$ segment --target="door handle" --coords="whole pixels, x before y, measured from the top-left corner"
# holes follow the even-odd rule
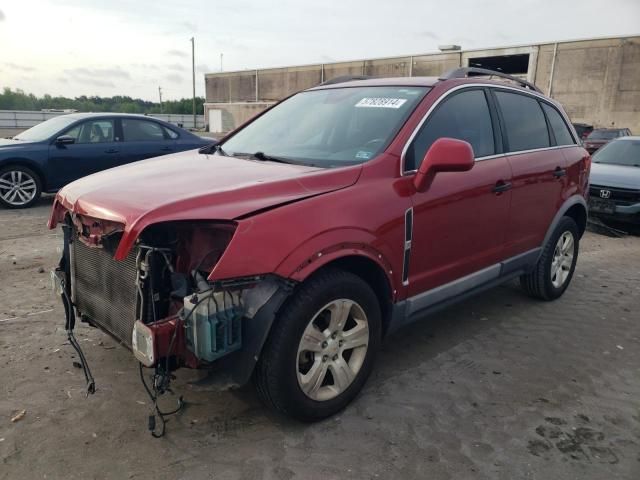
[[[113,149],[109,149],[105,150],[105,153],[111,154],[116,153],[118,153],[119,150],[115,149],[111,148]]]
[[[172,148],[170,147],[163,147],[159,150],[164,151],[172,151]]]
[[[553,173],[553,176],[556,178],[560,178],[566,175],[567,174],[566,169],[564,169],[560,167],[556,167],[556,168]]]
[[[513,187],[511,182],[506,182],[502,180],[499,180],[492,189],[492,190],[496,195],[500,195],[500,194],[509,190]]]

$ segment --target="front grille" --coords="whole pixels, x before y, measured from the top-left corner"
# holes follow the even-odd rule
[[[608,198],[613,201],[618,205],[631,205],[640,202],[640,190],[636,189],[613,188],[605,186],[591,185],[590,188],[590,195],[593,197],[600,198],[600,190],[607,190],[611,192]]]
[[[125,261],[117,261],[102,248],[89,247],[76,238],[72,243],[73,278],[72,282],[75,304],[80,313],[90,318],[93,323],[102,328],[130,347],[133,327],[135,321],[137,293],[136,288],[136,259],[137,249],[132,249]]]

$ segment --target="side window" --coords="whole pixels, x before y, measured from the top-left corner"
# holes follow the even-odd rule
[[[83,122],[67,131],[65,134],[74,138],[77,144],[114,142],[114,129],[113,120],[99,119],[101,120],[90,120]]]
[[[66,132],[63,134],[72,137],[75,139],[75,143],[79,143],[79,141],[80,133],[84,124],[85,123],[80,123],[82,124],[77,125]]]
[[[541,108],[537,100],[533,98],[523,94],[510,93],[502,91],[496,91],[495,94],[504,119],[506,134],[510,151],[514,152],[549,147],[550,143],[549,135],[546,122]]]
[[[430,146],[438,139],[442,137],[448,137],[468,141],[472,145],[476,158],[491,155],[495,153],[493,130],[490,113],[485,94],[482,90],[468,90],[456,94],[446,99],[430,116],[420,130],[410,146],[405,157],[405,170],[410,171],[418,168]]]
[[[179,137],[178,133],[177,133],[171,129],[166,127],[162,127],[166,134],[166,137],[174,140],[178,138]]]
[[[135,119],[128,119],[122,118],[122,124],[124,141],[161,141],[165,140],[163,129],[159,124],[150,121]]]
[[[557,145],[573,145],[575,142],[565,122],[559,112],[553,107],[545,103],[541,103],[546,114],[553,132]]]

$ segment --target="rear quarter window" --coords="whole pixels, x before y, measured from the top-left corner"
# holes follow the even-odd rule
[[[163,126],[163,130],[164,130],[167,137],[171,139],[176,139],[179,137],[178,133],[171,129]]]
[[[542,105],[548,119],[556,141],[556,145],[571,145],[575,144],[574,140],[567,125],[558,111],[553,107],[545,103],[542,104]]]
[[[550,141],[547,126],[543,112],[537,100],[527,95],[502,91],[496,91],[495,93],[504,121],[509,150],[513,152],[550,147]]]

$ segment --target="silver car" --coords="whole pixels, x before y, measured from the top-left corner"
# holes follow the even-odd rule
[[[593,163],[590,175],[590,190],[589,211],[591,215],[628,223],[640,224],[640,136],[630,136],[617,139],[609,143],[594,154],[592,158]]]

